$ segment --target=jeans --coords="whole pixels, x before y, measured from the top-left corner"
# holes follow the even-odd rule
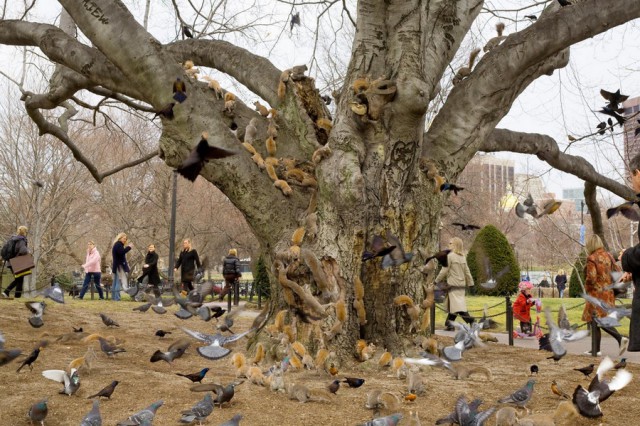
[[[563,298],[564,293],[564,289],[559,289],[559,297],[562,298]]]
[[[104,296],[102,290],[100,286],[101,272],[87,272],[84,279],[83,285],[81,291],[79,295],[79,299],[83,299],[85,294],[88,289],[92,276],[94,283],[100,299],[103,300]]]
[[[121,301],[120,291],[128,287],[127,275],[122,268],[118,268],[116,272],[113,275],[112,298],[113,301]]]
[[[10,292],[10,291],[15,288],[15,298],[20,298],[22,294],[23,288],[23,286],[24,276],[20,276],[22,277],[15,278],[13,282],[4,290],[4,292],[8,297]]]

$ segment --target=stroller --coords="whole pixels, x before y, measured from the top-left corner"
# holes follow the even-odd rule
[[[519,328],[513,331],[513,338],[534,338],[538,339],[544,334],[540,326],[540,317],[539,315],[542,309],[542,304],[540,299],[535,299],[536,320],[531,329],[527,330],[528,329],[522,330]],[[523,320],[515,316],[514,315],[514,319]]]

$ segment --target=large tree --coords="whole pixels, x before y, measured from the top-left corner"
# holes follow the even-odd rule
[[[67,120],[76,114],[76,94],[81,91],[116,100],[141,112],[158,111],[172,100],[172,84],[179,75],[186,84],[188,99],[174,108],[175,119],[163,118],[158,151],[168,166],[177,167],[199,140],[201,132],[208,131],[210,144],[239,151],[237,155],[205,167],[200,174],[215,185],[242,211],[257,237],[274,272],[273,295],[276,300],[321,319],[325,328],[334,322],[333,304],[343,299],[349,309],[340,334],[326,343],[347,353],[360,334],[389,348],[399,348],[397,332],[408,330],[408,318],[389,301],[397,295],[422,296],[421,275],[411,263],[383,270],[378,261],[361,263],[361,255],[375,235],[396,234],[406,250],[416,252],[413,265],[436,247],[443,201],[436,173],[452,183],[477,151],[510,151],[535,155],[553,166],[624,197],[632,195],[628,188],[602,176],[584,159],[562,152],[551,137],[495,128],[521,93],[538,78],[568,64],[570,46],[640,16],[640,3],[636,0],[577,0],[565,8],[552,1],[535,23],[509,36],[483,56],[470,75],[454,85],[425,132],[425,119],[428,108],[440,93],[442,78],[485,4],[482,0],[359,0],[348,15],[356,29],[342,87],[335,93],[336,107],[332,118],[319,97],[313,79],[283,72],[262,56],[225,41],[200,38],[163,43],[149,33],[121,0],[58,0],[64,10],[60,27],[23,20],[0,20],[0,44],[38,47],[56,66],[47,93],[23,92],[24,107],[42,132],[56,136],[70,147],[75,158],[84,163],[98,182],[116,170],[100,171],[68,135]],[[257,119],[258,134],[252,144],[263,157],[268,121],[238,99],[233,110],[224,111],[224,104],[205,83],[188,78],[180,64],[188,60],[231,76],[278,111],[277,151],[280,161],[271,160],[265,172],[240,145],[230,126],[237,124],[241,141],[251,118]],[[353,305],[358,280],[364,284],[362,303],[367,318],[359,318]],[[306,227],[300,250],[290,247],[295,229]],[[202,33],[211,27],[213,13],[197,12],[204,21]],[[63,107],[58,122],[47,118],[43,111]],[[287,91],[282,99],[277,95],[281,79]],[[127,166],[153,156],[148,152]],[[85,38],[76,38],[76,27]],[[215,24],[226,29],[227,21]],[[290,193],[281,181],[294,188]]]

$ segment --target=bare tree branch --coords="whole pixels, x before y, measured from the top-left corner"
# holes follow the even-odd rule
[[[38,109],[30,107],[28,102],[25,102],[28,114],[38,127],[41,135],[50,134],[64,143],[71,151],[75,159],[84,165],[99,184],[108,176],[116,173],[124,169],[135,166],[149,160],[157,155],[157,152],[150,153],[145,155],[141,158],[121,165],[106,172],[101,173],[89,158],[85,156],[77,145],[72,141],[67,132],[67,120],[79,112],[68,102],[64,102],[60,105],[67,109],[59,119],[60,127],[49,123]]]
[[[589,162],[583,158],[561,152],[555,140],[547,135],[518,132],[502,129],[495,129],[478,147],[479,151],[491,152],[507,151],[535,155],[540,159],[557,169],[574,175],[593,184],[608,190],[621,197],[629,199],[635,195],[631,189],[613,180],[599,174]]]

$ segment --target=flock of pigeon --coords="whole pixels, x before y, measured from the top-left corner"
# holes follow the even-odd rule
[[[213,293],[211,285],[205,285],[199,292],[193,291],[184,298],[176,292],[172,298],[153,297],[150,293],[146,295],[148,302],[133,309],[134,311],[145,312],[151,308],[161,316],[168,311],[163,307],[178,304],[179,309],[174,315],[182,320],[195,316],[205,321],[221,317],[226,311],[219,307],[209,307],[201,305],[205,295]],[[235,317],[242,309],[235,309],[232,313],[228,313],[216,327],[218,332],[212,335],[182,328],[186,335],[207,343],[196,350],[202,357],[212,360],[223,358],[232,351],[224,346],[233,342],[254,331],[255,327],[243,333],[223,335],[222,332],[231,332]],[[236,383],[225,386],[215,383],[190,389],[196,392],[207,392],[204,398],[188,410],[183,411],[179,422],[186,424],[201,423],[212,413],[215,406],[227,403],[233,399]],[[90,346],[85,356],[72,360],[67,370],[44,370],[41,376],[63,384],[60,394],[75,395],[81,386],[80,369],[86,366],[90,371],[92,360],[97,356]],[[114,336],[104,337],[98,333],[90,334],[75,326],[72,332],[58,337],[55,342],[83,342],[89,345],[97,340],[101,351],[109,358],[126,351]],[[80,422],[81,426],[102,426],[99,398],[110,398],[119,382],[114,381],[88,399],[96,398],[91,409]],[[163,400],[159,400],[116,424],[120,426],[152,425],[157,411],[163,404]],[[176,359],[180,358],[191,344],[191,340],[185,337],[177,340],[170,345],[167,352],[157,351],[150,357],[150,362],[166,361],[169,365]],[[44,301],[29,301],[24,303],[32,315],[27,322],[34,328],[41,328],[44,324],[43,316],[47,305]],[[27,414],[31,422],[43,425],[49,412],[46,398],[35,402],[30,408]],[[5,348],[5,337],[0,332],[0,367],[8,364],[22,355],[22,350]],[[31,371],[41,351],[49,345],[49,341],[43,339],[21,363],[16,372],[18,373],[27,365]],[[64,305],[64,292],[57,283],[44,289],[42,296]],[[205,368],[198,373],[190,374],[175,373],[194,382],[201,382],[209,368]],[[119,323],[103,313],[99,313],[102,323],[107,327],[120,327]],[[239,425],[243,415],[238,414],[221,425],[226,426]],[[172,332],[157,330],[155,335],[161,338]]]
[[[204,297],[211,289],[205,285],[199,292],[194,291],[183,297],[175,292],[172,298],[148,296],[148,301],[133,310],[143,313],[154,307],[170,306],[175,303],[180,309],[173,314],[182,320],[194,318],[207,322],[216,319],[216,334],[208,334],[181,327],[186,336],[173,342],[166,352],[157,349],[150,358],[151,362],[165,361],[170,365],[184,354],[194,339],[205,343],[196,350],[201,357],[211,360],[220,360],[232,352],[225,346],[254,331],[265,320],[261,314],[247,331],[236,334],[231,330],[240,308],[225,316],[222,308],[202,305]],[[484,319],[470,325],[454,322],[457,331],[452,345],[434,350],[426,349],[415,358],[399,358],[406,368],[397,368],[398,378],[402,369],[407,379],[407,402],[424,393],[424,384],[419,373],[419,367],[426,366],[448,369],[457,380],[479,372],[491,378],[490,370],[480,367],[472,370],[457,364],[468,350],[486,347],[482,330],[489,327],[489,321]],[[608,358],[604,358],[596,370],[596,374],[587,387],[578,384],[572,396],[565,394],[554,381],[551,391],[572,401],[559,406],[568,412],[573,411],[590,418],[603,416],[601,404],[631,381],[632,375],[621,365],[616,365]],[[517,407],[526,410],[534,391],[535,379],[530,379],[523,387],[497,401],[508,406],[499,409],[496,405],[481,410],[482,400],[475,399],[469,402],[463,394],[457,398],[453,412],[438,420],[435,424],[483,425],[495,414],[498,424],[535,424],[535,415],[521,417],[518,423],[509,423],[510,419],[518,419]],[[224,386],[217,383],[201,383],[210,369],[206,368],[191,374],[176,373],[192,382],[191,391],[205,392],[205,396],[177,419],[182,424],[200,424],[211,415],[216,405],[221,407],[234,397],[235,389],[242,381],[236,381]],[[547,308],[545,315],[549,332],[540,339],[540,349],[552,352],[549,358],[558,363],[567,352],[562,343],[586,337],[587,331],[572,329],[565,317],[559,319],[560,327],[551,316],[551,312]],[[67,370],[46,370],[41,373],[44,377],[62,384],[61,394],[76,395],[81,384],[80,371],[83,366],[91,367],[90,355],[96,356],[90,347],[85,356],[72,361]],[[90,334],[74,328],[73,332],[59,337],[58,341],[98,342],[100,351],[108,358],[126,351],[119,340],[96,333]],[[81,426],[93,426],[102,425],[99,398],[110,399],[119,383],[114,381],[88,398],[96,398],[90,410],[81,421]],[[160,400],[116,423],[120,425],[151,425],[164,401]],[[379,409],[399,406],[390,402],[397,398],[389,392],[373,390],[367,394],[366,407],[379,414]],[[605,309],[610,315],[599,320],[603,326],[617,326],[621,318],[630,314],[623,308],[611,307],[584,294],[585,299]],[[323,395],[314,395],[313,391],[304,386],[292,384],[284,389],[291,399],[302,401],[328,401]],[[48,414],[47,398],[34,403],[27,413],[31,421],[44,425]],[[273,380],[293,365],[295,356],[289,348],[289,355],[279,364],[265,372],[258,370],[261,380],[266,376],[273,375]],[[28,321],[33,328],[42,327],[45,302],[24,302],[33,315]],[[5,348],[5,338],[0,334],[0,366],[6,365],[21,355],[21,350]],[[404,417],[400,412],[383,417],[378,417],[363,424],[374,426],[396,425]],[[27,366],[31,369],[48,342],[43,340],[19,366],[18,373]],[[57,284],[44,290],[45,297],[64,304],[64,294]],[[120,328],[119,323],[101,312],[100,318],[106,328]],[[365,379],[348,377],[343,380],[349,387],[358,388],[364,385]],[[342,381],[334,380],[325,390],[335,395]],[[238,414],[222,425],[228,426],[240,424],[242,416]],[[577,370],[589,378],[596,367],[591,365]],[[417,413],[412,413],[410,424],[420,425]],[[162,339],[172,332],[157,330],[155,335]],[[531,367],[531,375],[538,374],[539,370],[535,365]],[[611,378],[605,377],[613,368],[617,373]],[[152,310],[159,315],[166,314],[165,310]],[[244,371],[244,377],[249,378],[252,373]],[[337,371],[326,371],[335,376]],[[169,421],[163,418],[162,425]]]

